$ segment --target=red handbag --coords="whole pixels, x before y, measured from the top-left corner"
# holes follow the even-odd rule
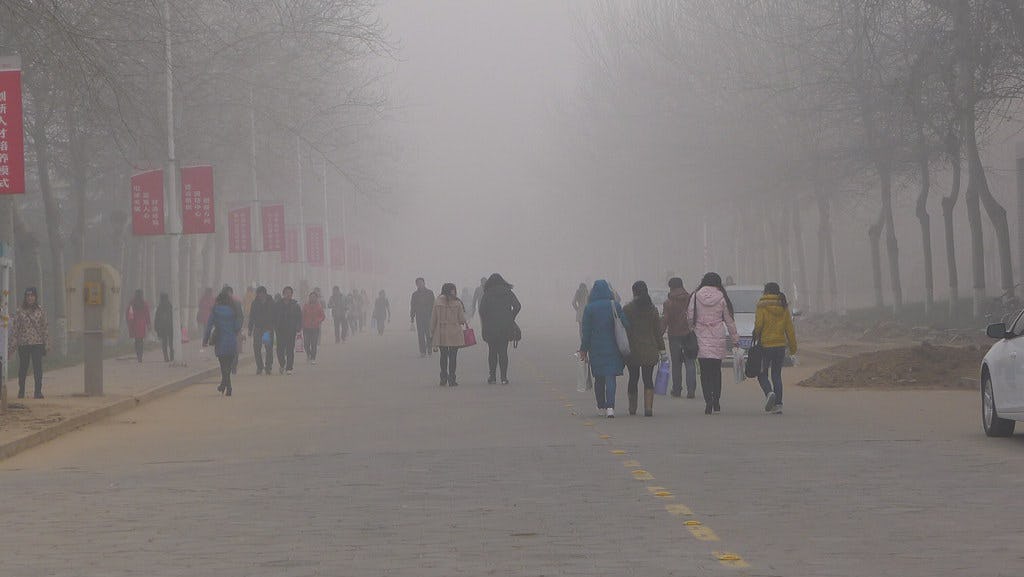
[[[464,346],[469,347],[477,344],[476,338],[474,329],[468,327],[463,331],[464,335]]]

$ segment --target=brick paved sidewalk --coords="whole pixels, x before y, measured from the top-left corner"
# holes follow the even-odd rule
[[[113,406],[161,386],[176,383],[217,367],[217,361],[211,349],[201,349],[198,340],[183,345],[187,366],[171,366],[163,362],[161,350],[147,350],[141,364],[131,355],[107,359],[104,364],[104,395],[100,397],[88,397],[84,395],[84,370],[82,364],[48,371],[44,360],[43,391],[45,399],[39,400],[32,399],[33,384],[30,372],[26,384],[27,399],[16,399],[18,387],[16,374],[10,375],[8,382],[9,412],[0,416],[0,446],[48,428],[57,426],[71,419]]]

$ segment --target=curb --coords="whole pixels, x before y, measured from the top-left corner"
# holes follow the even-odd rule
[[[125,412],[145,403],[153,401],[220,374],[220,367],[213,367],[193,374],[178,380],[159,385],[141,393],[69,419],[58,424],[0,445],[0,460],[4,460],[93,423]]]

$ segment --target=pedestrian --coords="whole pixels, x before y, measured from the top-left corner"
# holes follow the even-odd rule
[[[302,327],[303,317],[301,307],[293,298],[293,289],[289,286],[282,288],[282,297],[275,310],[275,325],[277,353],[277,357],[279,368],[279,373],[291,375],[293,371],[296,336]]]
[[[501,384],[508,385],[508,368],[509,364],[508,347],[510,342],[519,340],[521,335],[516,319],[521,310],[521,304],[513,291],[513,286],[498,273],[494,273],[485,281],[484,290],[477,309],[481,323],[482,338],[488,345],[488,355],[489,371],[488,384],[496,384],[496,370],[500,368]]]
[[[691,295],[686,291],[682,278],[674,277],[668,280],[669,294],[663,305],[663,315],[662,322],[668,336],[669,350],[672,367],[672,383],[671,396],[678,397],[682,396],[683,370],[685,365],[686,398],[691,399],[695,398],[697,381],[696,374],[696,359],[692,351],[688,353],[685,344],[695,342],[687,316],[687,309]]]
[[[43,399],[42,388],[42,377],[43,373],[42,360],[49,350],[48,322],[44,309],[40,304],[38,292],[35,287],[29,287],[24,291],[22,304],[12,317],[8,337],[8,349],[9,357],[17,350],[19,360],[18,381],[19,388],[18,398],[25,398],[25,385],[29,367],[33,367],[34,389],[34,399]]]
[[[589,301],[589,291],[585,283],[581,283],[578,288],[573,298],[571,305],[575,312],[577,325],[580,325],[582,321],[583,312]]]
[[[349,329],[347,315],[347,300],[344,294],[340,290],[338,286],[334,286],[332,290],[332,294],[328,302],[328,307],[331,311],[336,344],[347,340]]]
[[[254,356],[257,367],[257,375],[264,374],[268,376],[272,374],[274,350],[275,314],[275,305],[265,286],[259,286],[256,290],[254,299],[248,317],[248,334],[252,339]]]
[[[458,386],[456,375],[458,350],[465,345],[464,328],[467,324],[464,304],[458,297],[456,287],[453,283],[445,283],[433,306],[430,324],[431,346],[440,352],[440,386]]]
[[[226,284],[222,287],[222,293],[226,293],[230,299],[231,304],[234,309],[234,313],[240,321],[244,323],[245,314],[243,307],[243,302],[238,299],[235,295],[233,289],[230,285]],[[236,346],[235,358],[232,364],[231,370],[232,374],[237,374],[240,352],[240,348]],[[244,335],[238,335],[243,341],[244,339]]]
[[[783,407],[783,394],[782,371],[787,351],[791,355],[796,354],[797,344],[794,325],[786,296],[781,290],[777,282],[768,282],[764,288],[763,295],[759,301],[756,310],[754,333],[754,338],[759,339],[763,352],[763,362],[762,369],[758,377],[759,383],[766,396],[765,411],[781,414]]]
[[[480,280],[480,284],[475,288],[470,309],[470,317],[476,316],[477,312],[479,309],[479,303],[483,296],[484,292],[484,288],[487,281],[487,277],[482,277]]]
[[[302,306],[302,320],[303,344],[307,359],[313,365],[317,365],[317,353],[322,323],[326,317],[318,293],[315,291],[310,293],[306,303]]]
[[[198,303],[197,322],[200,327],[204,327],[206,326],[214,304],[215,296],[211,287],[206,287],[203,292]]]
[[[135,293],[126,310],[126,317],[130,338],[134,339],[134,349],[138,364],[143,362],[144,340],[151,325],[150,309],[148,304],[144,299],[142,289],[136,289]]]
[[[589,295],[589,301],[584,311],[581,324],[580,359],[589,364],[594,378],[594,389],[599,416],[614,417],[616,386],[616,377],[621,376],[626,365],[616,341],[614,320],[617,315],[628,330],[628,322],[607,281],[602,279],[595,281]]]
[[[217,391],[227,396],[232,396],[231,374],[238,355],[238,345],[243,322],[240,307],[234,299],[229,287],[225,287],[217,297],[209,319],[204,332],[203,347],[213,344],[221,368],[221,381]]]
[[[698,288],[692,296],[687,308],[687,318],[697,337],[699,349],[698,358],[701,385],[706,405],[705,414],[719,413],[721,409],[722,371],[722,361],[732,343],[738,342],[737,330],[735,325],[733,307],[724,287],[720,275],[710,271],[704,275]]]
[[[365,330],[368,321],[370,310],[370,302],[369,297],[365,289],[360,289],[359,293],[360,299],[360,331]]]
[[[242,304],[243,308],[243,313],[245,317],[249,317],[251,313],[251,308],[252,304],[255,300],[256,296],[254,286],[248,286],[244,295]]]
[[[421,359],[431,354],[429,333],[431,317],[435,301],[435,297],[433,291],[427,288],[424,280],[421,276],[415,280],[416,290],[412,294],[410,308],[410,323],[415,324]]]
[[[173,333],[173,309],[167,293],[161,293],[159,303],[154,314],[154,319],[153,323],[156,334],[160,341],[164,359],[165,362],[173,362],[175,355]]]
[[[468,286],[464,286],[461,292],[461,299],[466,310],[467,319],[472,318],[471,310],[467,307],[465,303],[472,303],[472,294]]]
[[[362,314],[360,309],[362,305],[361,299],[358,290],[353,289],[349,296],[349,310],[351,330],[353,334],[363,331],[360,322]]]
[[[643,281],[636,281],[632,286],[633,300],[622,309],[626,321],[630,352],[626,359],[629,375],[627,390],[630,415],[636,415],[638,402],[638,383],[642,376],[644,388],[644,417],[653,417],[654,385],[654,371],[665,351],[662,326],[659,312],[652,302],[647,284]]]
[[[391,316],[389,301],[384,290],[381,290],[375,302],[374,306],[373,319],[379,335],[383,335],[385,325],[390,322]]]

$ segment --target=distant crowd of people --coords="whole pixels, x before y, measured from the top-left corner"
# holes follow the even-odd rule
[[[615,417],[616,378],[628,370],[627,394],[630,415],[638,411],[638,383],[642,378],[644,385],[643,407],[645,416],[653,416],[655,368],[663,361],[671,364],[672,396],[681,397],[685,371],[686,398],[695,398],[698,376],[705,403],[705,414],[712,415],[721,412],[723,360],[732,354],[738,363],[746,353],[740,348],[732,303],[719,273],[709,272],[702,279],[695,292],[689,293],[679,277],[668,280],[669,293],[660,313],[652,300],[646,282],[637,280],[632,286],[632,300],[623,307],[607,281],[598,279],[590,289],[582,283],[571,301],[580,331],[579,357],[589,365],[599,416]],[[764,285],[763,294],[757,305],[751,346],[759,348],[756,372],[765,397],[764,411],[780,415],[783,405],[782,367],[788,354],[796,354],[797,344],[789,303],[777,282]],[[668,336],[667,357],[664,337]]]

